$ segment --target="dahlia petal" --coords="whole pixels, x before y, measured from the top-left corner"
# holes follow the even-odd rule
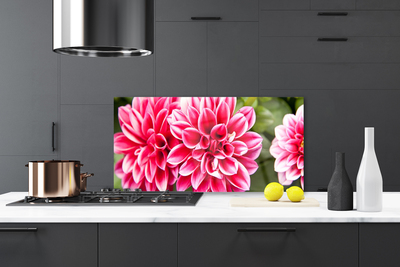
[[[246,157],[235,157],[237,161],[241,163],[247,170],[249,174],[250,175],[254,174],[257,171],[258,167],[258,163],[253,160]]]
[[[288,138],[286,134],[286,127],[284,125],[280,125],[276,127],[275,128],[275,135],[278,140],[286,139]]]
[[[201,182],[197,188],[197,192],[205,192],[209,191],[210,187],[211,180],[214,179],[209,175],[205,175],[205,177],[202,182]]]
[[[156,117],[154,131],[155,129],[155,133],[164,133],[167,129],[168,125],[167,120],[168,114],[168,110],[166,109],[162,109],[157,115]]]
[[[152,183],[148,182],[146,179],[144,180],[145,184],[146,191],[156,191],[157,188],[155,183]]]
[[[248,123],[247,131],[253,127],[255,123],[256,119],[256,115],[253,107],[247,106],[240,108],[238,112],[238,113],[242,113],[245,117]]]
[[[145,176],[148,182],[152,183],[157,169],[159,169],[156,164],[154,159],[150,159],[146,165],[145,172]]]
[[[168,171],[164,171],[159,168],[157,168],[155,174],[155,178],[154,176],[156,186],[159,191],[163,191],[167,190],[168,182],[168,176],[169,172]]]
[[[189,120],[193,127],[197,129],[198,127],[198,119],[200,115],[200,114],[194,107],[190,106],[189,106],[187,111]]]
[[[274,168],[276,172],[285,172],[291,167],[287,165],[287,157],[291,154],[288,152],[284,151],[277,157],[274,164]]]
[[[121,126],[125,124],[130,124],[129,115],[132,109],[130,105],[128,104],[129,105],[119,107],[118,110],[118,116],[119,122]]]
[[[123,171],[126,173],[132,172],[133,166],[134,164],[137,160],[137,155],[136,157],[133,153],[129,153],[124,156],[122,166]]]
[[[167,152],[164,150],[157,150],[156,153],[155,160],[156,164],[160,169],[165,170],[166,165],[167,161]]]
[[[279,183],[285,186],[291,185],[293,181],[289,180],[286,179],[286,172],[278,172],[278,179]]]
[[[304,119],[304,105],[302,105],[297,109],[296,114],[296,116],[298,121],[303,121]]]
[[[121,125],[121,129],[125,136],[135,143],[139,145],[144,145],[145,143],[145,141],[139,136],[138,136],[132,128],[132,127],[126,124],[122,124],[124,125]]]
[[[114,171],[117,177],[121,179],[125,173],[124,172],[122,168],[123,160],[124,159],[121,159],[117,161],[115,165]]]
[[[248,172],[244,166],[239,162],[238,163],[238,170],[236,174],[230,176],[226,176],[226,179],[235,187],[241,190],[249,190],[250,186],[250,177]],[[235,188],[232,189],[235,190]]]
[[[121,132],[119,132],[114,134],[114,153],[119,154],[127,154],[130,150],[134,150],[137,148],[137,144],[135,143],[125,136],[125,134]]]
[[[167,141],[165,137],[161,134],[157,134],[153,137],[155,137],[154,143],[155,147],[162,150],[166,148],[167,146]]]
[[[201,133],[196,129],[194,128],[186,128],[186,129],[182,131],[182,138],[183,142],[187,148],[193,149],[194,148],[198,145],[202,137]]]
[[[210,145],[210,141],[209,137],[203,135],[201,138],[200,143],[200,147],[203,149],[207,149]]]
[[[297,167],[297,165],[292,165],[286,172],[286,178],[289,180],[298,180],[296,179],[300,178],[301,174],[301,169],[300,171]]]
[[[229,108],[230,112],[230,116],[232,116],[234,112],[236,105],[236,97],[226,97],[225,101],[227,104]]]
[[[137,161],[134,164],[132,172],[132,176],[135,182],[137,183],[141,182],[144,178],[145,177],[144,170],[144,169],[140,167]]]
[[[199,167],[200,163],[199,161],[191,157],[190,157],[183,163],[179,170],[179,174],[183,176],[188,176],[193,173],[196,169],[197,168]]]
[[[297,163],[297,160],[299,156],[297,153],[291,153],[287,158],[287,165],[290,166]]]
[[[215,111],[216,105],[215,107],[215,102],[213,97],[202,97],[200,103],[200,110],[209,109],[213,112]]]
[[[285,145],[285,148],[288,152],[293,153],[297,153],[299,152],[299,148],[301,143],[301,140],[297,139],[292,139],[288,141],[287,141]]]
[[[208,135],[210,134],[211,130],[216,124],[216,117],[212,110],[211,110],[207,108],[203,109],[198,120],[198,127],[201,133]]]
[[[304,167],[304,157],[305,156],[301,155],[297,158],[297,165],[298,169],[303,169]]]
[[[230,144],[234,147],[234,154],[240,156],[241,156],[247,153],[248,152],[248,148],[246,144],[244,142],[240,141],[235,141]]]
[[[186,160],[189,156],[191,154],[192,150],[188,148],[183,144],[179,144],[172,149],[168,155],[167,160],[167,162],[173,165],[177,165],[181,163]]]
[[[170,150],[176,146],[176,145],[180,144],[180,141],[176,138],[173,136],[171,132],[168,132],[164,134],[165,139],[166,137],[167,143],[167,148]]]
[[[169,115],[169,119],[173,122],[171,123],[178,122],[185,122],[189,123],[189,121],[186,116],[184,112],[183,114],[183,111],[179,110],[173,110],[170,116]]]
[[[301,121],[299,121],[296,126],[295,131],[296,129],[296,133],[303,134],[304,132],[304,123]]]
[[[242,156],[247,157],[253,160],[257,159],[259,156],[262,150],[262,144],[257,145],[259,146],[249,149],[247,153]]]
[[[215,140],[220,142],[226,140],[227,136],[228,136],[227,132],[227,128],[225,124],[217,124],[212,128],[210,136]]]
[[[191,175],[187,176],[182,176],[182,175],[177,179],[176,186],[176,190],[179,191],[184,191],[190,187],[191,183]]]
[[[146,113],[144,118],[142,126],[141,127],[142,133],[145,137],[147,134],[148,130],[154,128],[153,120],[150,114],[151,113]]]
[[[192,173],[191,178],[191,183],[193,188],[196,189],[197,189],[202,182],[207,175],[208,177],[207,173],[205,173],[201,172],[200,168],[198,168]]]
[[[297,123],[297,119],[295,115],[293,114],[286,114],[283,119],[283,124],[284,126],[293,128],[295,127]]]
[[[245,117],[242,113],[236,113],[230,120],[227,126],[228,130],[228,133],[231,134],[234,132],[236,133],[236,138],[239,138],[247,131],[248,127],[248,123]]]
[[[202,158],[205,152],[205,150],[203,149],[195,149],[194,151],[193,149],[192,156],[193,158],[199,161],[201,161]]]
[[[141,166],[148,162],[148,157],[151,152],[152,152],[149,148],[149,146],[145,146],[144,148],[143,146],[138,156],[138,159],[137,159],[140,166]]]
[[[201,162],[200,169],[202,173],[205,173],[207,171],[206,166],[208,162],[212,159],[213,161],[213,157],[211,153],[210,152],[206,152],[203,156],[201,160]]]
[[[227,192],[226,184],[226,180],[224,179],[211,179],[210,185],[211,187],[211,191],[214,192]]]
[[[230,110],[228,104],[225,102],[221,102],[216,111],[217,119],[217,123],[220,124],[228,124],[230,116]]]
[[[235,148],[232,144],[227,143],[223,145],[222,150],[222,152],[226,155],[224,156],[231,157],[233,155]]]
[[[294,139],[294,138],[296,134],[294,127],[286,127],[286,136],[287,134],[288,138],[293,139]]]
[[[263,139],[261,135],[255,132],[248,131],[239,138],[236,139],[236,140],[244,142],[249,149],[253,148],[260,145],[262,143]]]
[[[278,144],[278,142],[276,138],[275,138],[272,143],[270,148],[270,152],[272,156],[276,158],[284,151]]]
[[[191,127],[191,125],[187,122],[182,121],[178,121],[171,124],[170,127],[171,132],[174,137],[180,140],[182,140],[182,131],[187,128]]]
[[[223,174],[228,175],[233,175],[237,173],[238,171],[239,164],[237,160],[235,158],[229,157],[231,158],[226,158],[222,160],[219,160],[219,169]]]
[[[225,159],[227,157],[226,154],[221,151],[218,150],[214,152],[213,155],[216,159]]]

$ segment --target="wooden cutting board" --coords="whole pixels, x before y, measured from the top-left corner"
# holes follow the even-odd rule
[[[318,201],[316,199],[312,198],[306,198],[299,202],[292,202],[286,197],[282,197],[280,200],[276,201],[268,201],[267,199],[263,198],[232,198],[230,201],[231,207],[319,207],[320,205]]]

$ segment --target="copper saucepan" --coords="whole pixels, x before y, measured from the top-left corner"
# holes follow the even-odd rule
[[[80,174],[80,167],[84,166],[79,162],[81,161],[67,160],[53,160],[49,161],[31,161],[25,166],[29,167],[29,191],[28,195],[33,197],[44,198],[69,197],[77,196],[82,191],[86,191],[86,178],[95,175],[93,174]]]

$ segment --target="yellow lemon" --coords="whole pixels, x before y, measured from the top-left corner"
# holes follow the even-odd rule
[[[276,182],[271,182],[273,183],[269,183],[265,188],[264,193],[266,199],[270,201],[276,201],[280,199],[282,197],[283,193],[283,189],[284,189],[282,185]]]
[[[290,201],[295,202],[299,202],[304,199],[304,192],[300,187],[296,186],[292,186],[286,190],[287,195]]]

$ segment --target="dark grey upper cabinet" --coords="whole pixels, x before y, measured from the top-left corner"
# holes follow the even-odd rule
[[[251,22],[258,20],[258,1],[231,1],[221,0],[217,1],[185,0],[164,0],[157,1],[156,16],[158,21],[156,25],[156,96],[191,96],[224,95],[258,95],[258,22]],[[206,17],[206,20],[192,20],[191,17]],[[209,17],[221,17],[217,21]],[[170,8],[179,5],[179,9]]]
[[[260,11],[260,36],[304,36],[327,37],[340,37],[363,36],[400,36],[400,11],[349,11],[347,16],[318,16],[319,11]]]
[[[314,9],[319,10],[317,9],[326,10],[350,10],[355,9],[355,4],[356,0],[311,0],[311,6],[310,6],[312,10]]]
[[[258,0],[156,0],[156,21],[191,21],[193,17],[221,17],[222,20],[227,21],[258,21]]]
[[[154,84],[153,80],[154,74],[154,56],[126,58],[95,58],[71,56],[63,56],[60,56],[60,68],[61,104],[113,104],[113,97],[150,96],[154,96]]]
[[[358,243],[357,224],[235,224],[178,224],[178,267],[190,266],[197,267],[206,266],[210,267],[229,266],[233,267],[252,266],[295,266],[299,267],[318,266],[334,267],[338,266],[351,267],[358,265]]]
[[[52,0],[27,1],[23,0],[2,0],[0,4],[0,82],[0,123],[1,127],[0,142],[0,155],[45,155],[57,157],[57,152],[52,151],[52,122],[57,122],[57,55],[52,50]]]
[[[184,22],[156,22],[156,96],[207,96],[207,22],[188,23]]]
[[[0,252],[1,266],[9,266],[52,267],[68,267],[72,266],[81,267],[97,267],[97,224],[27,224],[23,224],[0,224]]]
[[[309,10],[310,8],[310,0],[261,0],[259,1],[260,9],[263,10]]]

